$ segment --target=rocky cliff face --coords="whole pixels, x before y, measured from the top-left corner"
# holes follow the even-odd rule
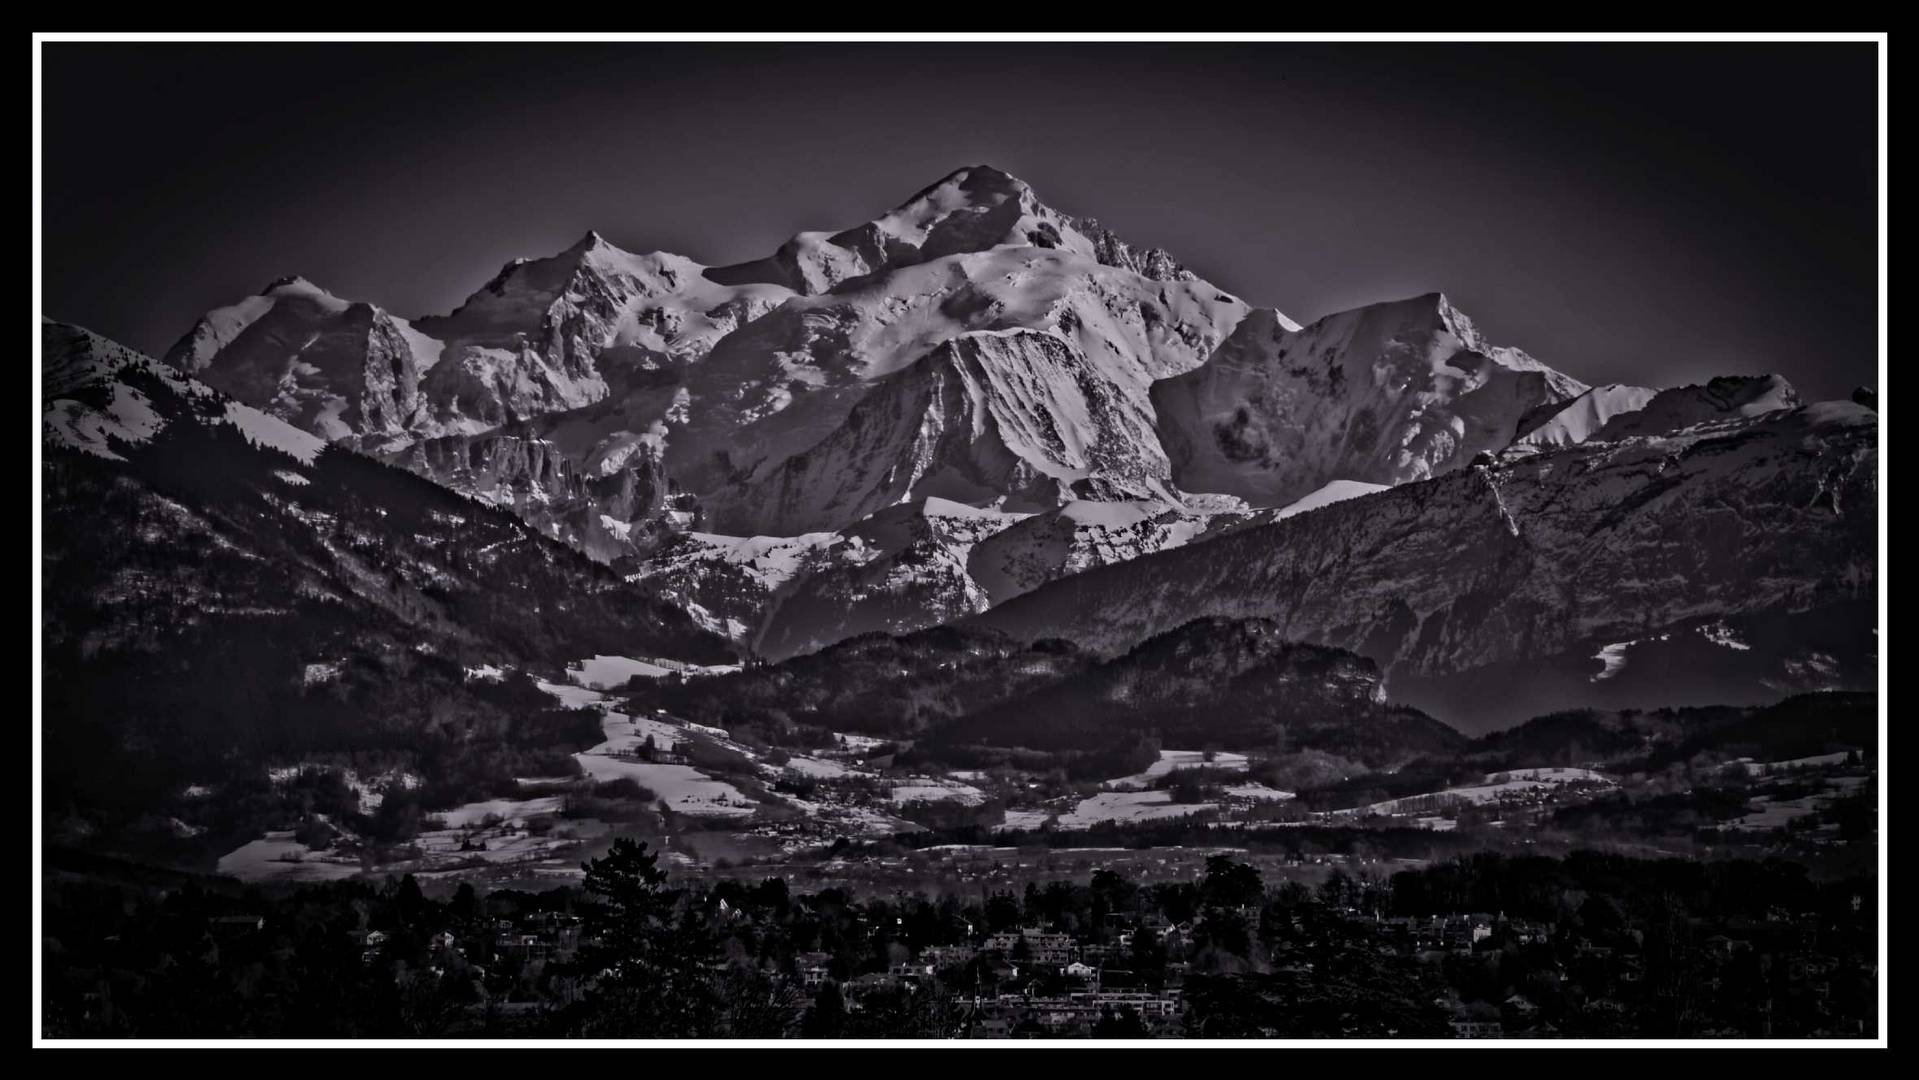
[[[1540,406],[1573,398],[1586,388],[1517,350],[1491,346],[1445,297],[1436,294],[1332,315],[1304,328],[1290,328],[1273,312],[1250,315],[1203,368],[1156,384],[1152,396],[1177,483],[1183,490],[1237,495],[1256,505],[1283,506],[1336,479],[1391,484],[1427,478],[1465,464],[1480,452],[1501,449],[1511,441],[1522,417]]]
[[[945,342],[865,394],[830,435],[812,447],[719,492],[709,502],[716,529],[786,535],[837,528],[890,505],[932,496],[966,504],[1028,512],[1055,508],[1075,498],[1074,483],[1096,477],[1118,492],[1175,501],[1167,487],[1168,469],[1137,383],[1129,387],[1096,368],[1074,342],[1054,332],[1016,329],[971,332]]]

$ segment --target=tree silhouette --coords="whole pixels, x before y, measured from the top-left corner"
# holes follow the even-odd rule
[[[582,945],[571,968],[592,986],[584,998],[576,1026],[581,1034],[602,1037],[691,1037],[712,1030],[718,1007],[715,981],[704,965],[718,953],[717,943],[697,905],[684,904],[682,892],[667,888],[667,876],[644,843],[625,838],[615,840],[607,856],[585,863]]]

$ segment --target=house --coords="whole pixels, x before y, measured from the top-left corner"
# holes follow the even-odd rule
[[[505,959],[526,963],[545,960],[551,957],[554,950],[552,945],[536,934],[517,934],[503,935],[495,940],[495,952]]]
[[[798,954],[795,958],[795,968],[804,987],[815,988],[829,981],[830,975],[829,967],[831,959],[830,954],[823,952],[807,952]]]
[[[361,946],[363,963],[371,964],[377,961],[381,949],[388,940],[388,935],[382,931],[353,931],[350,936]]]
[[[1063,972],[1067,977],[1084,980],[1096,980],[1099,974],[1099,969],[1083,962],[1076,961],[1065,966]]]
[[[1494,1021],[1454,1020],[1449,1023],[1456,1038],[1504,1038],[1503,1024]]]

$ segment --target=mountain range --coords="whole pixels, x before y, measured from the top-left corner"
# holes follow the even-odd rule
[[[1061,637],[1111,658],[1198,618],[1264,618],[1286,639],[1345,649],[1378,665],[1388,689],[1469,730],[1525,719],[1531,705],[1669,692],[1731,700],[1862,682],[1875,657],[1877,414],[1864,404],[1802,402],[1783,378],[1734,375],[1689,387],[1591,386],[1485,334],[1443,294],[1391,300],[1301,323],[1209,284],[1164,251],[1131,246],[1097,221],[1057,211],[1004,171],[962,168],[873,220],[834,232],[802,232],[762,259],[716,268],[667,252],[628,253],[594,232],[555,256],[512,261],[449,315],[401,316],[294,276],[200,317],[159,362],[56,324],[45,330],[45,436],[59,466],[99,485],[139,484],[198,518],[203,497],[306,530],[322,492],[382,521],[422,525],[379,590],[339,544],[297,556],[312,586],[460,641],[498,643],[503,656],[571,649],[711,661],[731,652],[775,662],[873,631],[900,634],[968,619],[1027,641]],[[443,600],[493,588],[569,609],[540,633],[447,617]],[[187,498],[171,493],[184,435],[235,451],[247,484]],[[1525,671],[1526,692],[1483,703],[1470,690]],[[213,530],[207,545],[260,556],[261,536]],[[297,460],[246,465],[297,444]],[[110,596],[104,566],[80,580]]]

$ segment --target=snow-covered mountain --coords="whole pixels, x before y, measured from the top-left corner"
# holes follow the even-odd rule
[[[344,301],[301,277],[290,277],[274,282],[260,294],[205,314],[167,355],[167,362],[201,381],[329,441],[393,440],[431,423],[430,411],[419,384],[440,358],[444,345],[418,332],[409,323],[370,304]]]
[[[286,279],[233,306],[210,312],[168,353],[168,362],[249,404],[336,443],[375,453],[463,493],[512,509],[548,532],[604,559],[628,550],[632,522],[659,516],[665,503],[660,461],[664,419],[676,400],[677,368],[700,359],[717,341],[792,295],[776,286],[722,286],[703,277],[704,267],[674,254],[629,254],[592,233],[551,258],[515,260],[452,314],[405,321],[367,303],[343,300],[300,278]]]
[[[957,357],[933,360],[936,350],[962,336],[1029,330],[1055,340],[1057,347],[1031,336],[1003,342],[1051,368],[1052,381],[1099,384],[1095,395],[1112,400],[1115,420],[1150,425],[1149,388],[1154,380],[1191,369],[1204,361],[1246,310],[1238,300],[1196,279],[1164,283],[1063,251],[1029,247],[1003,247],[950,256],[852,280],[830,292],[791,301],[721,342],[707,359],[686,371],[687,406],[674,420],[668,443],[669,470],[690,490],[703,493],[762,486],[791,459],[821,444],[852,423],[855,405],[908,368],[949,369]],[[754,514],[754,498],[729,494],[729,531],[778,531],[783,521]],[[979,401],[990,412],[1003,383],[980,388]],[[1075,396],[1075,389],[1027,386],[1026,394]],[[1140,468],[1129,460],[1115,463],[1128,477]],[[1096,436],[1083,430],[1061,436],[1082,441]]]
[[[1577,397],[1587,387],[1515,349],[1492,346],[1443,295],[1434,294],[1333,314],[1301,329],[1272,311],[1253,312],[1202,368],[1156,384],[1152,391],[1162,438],[1173,461],[1175,482],[1185,491],[1231,493],[1259,506],[1283,506],[1336,479],[1391,485],[1434,476],[1510,443],[1521,419],[1536,408]]]
[[[498,508],[683,604],[701,624],[767,656],[785,656],[868,630],[908,631],[979,613],[1081,572],[1204,541],[1268,528],[1382,504],[1377,491],[1462,475],[1474,461],[1618,442],[1797,406],[1792,389],[1774,377],[1723,379],[1681,390],[1585,385],[1516,349],[1493,345],[1439,293],[1337,313],[1303,327],[1274,309],[1252,309],[1157,250],[1133,247],[1096,222],[1051,209],[1024,182],[987,166],[962,168],[874,220],[836,232],[802,232],[762,260],[714,268],[671,253],[627,253],[594,232],[551,258],[515,260],[451,314],[406,320],[293,278],[201,319],[168,360],[267,414],[343,447],[356,448]]]
[[[461,491],[516,510],[547,532],[604,559],[651,550],[665,533],[700,524],[747,536],[845,528],[882,506],[945,492],[938,477],[974,475],[964,502],[1049,509],[1073,498],[1072,482],[1092,475],[1122,495],[1163,494],[1166,466],[1151,430],[1150,383],[1200,364],[1245,312],[1245,304],[1188,273],[1163,252],[1133,248],[1102,227],[1047,208],[1024,183],[994,169],[962,169],[875,221],[835,234],[802,234],[760,262],[713,270],[671,253],[630,254],[593,233],[556,257],[514,261],[452,314],[406,320],[293,279],[200,319],[168,361],[309,432],[372,452]],[[840,478],[828,459],[857,443],[870,455],[920,458],[912,481]],[[957,411],[930,404],[928,385],[1000,371],[972,387]],[[1005,336],[1012,352],[1046,361],[1047,378],[1008,379]],[[912,435],[907,428],[960,419],[1016,461],[1002,468],[997,447],[973,446],[973,429]],[[892,416],[894,441],[886,446],[848,427],[881,412]],[[895,400],[852,417],[869,391]]]

